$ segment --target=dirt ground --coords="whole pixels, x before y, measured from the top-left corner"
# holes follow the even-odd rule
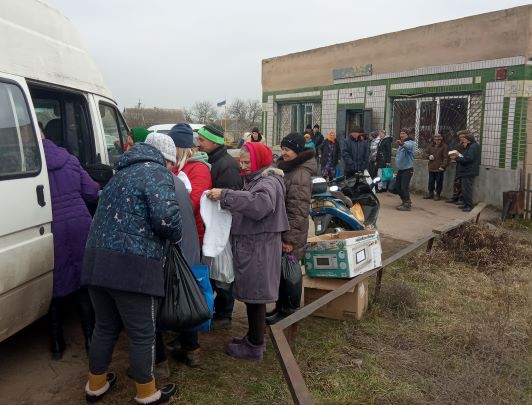
[[[2,404],[19,404],[23,405],[44,404],[84,404],[83,387],[86,379],[87,361],[83,346],[83,340],[74,308],[69,308],[65,324],[65,336],[67,347],[62,361],[51,361],[48,349],[48,340],[45,320],[42,319],[0,344],[0,396]],[[378,225],[381,236],[384,257],[388,257],[412,242],[428,234],[433,228],[455,219],[466,216],[453,205],[438,202],[423,200],[418,196],[413,196],[413,208],[411,212],[400,212],[394,209],[399,202],[397,197],[389,194],[380,194],[381,208]],[[223,355],[223,347],[231,337],[245,332],[246,322],[243,305],[237,303],[232,330],[211,332],[200,337],[203,360],[208,356],[213,356],[213,364],[217,363],[216,359]],[[122,334],[115,350],[112,367],[120,376],[117,389],[132,383],[124,376],[128,365],[127,356],[127,342]],[[224,377],[211,371],[209,377],[213,384],[208,386],[209,392],[217,385],[212,379]],[[268,347],[271,358],[266,367],[276,367],[271,346]],[[497,215],[493,212],[487,212],[488,218]],[[278,368],[273,372],[280,373]]]

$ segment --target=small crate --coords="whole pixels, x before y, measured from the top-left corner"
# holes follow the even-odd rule
[[[336,234],[327,234],[310,238],[307,244],[305,259],[305,264],[306,274],[311,277],[340,278],[352,278],[382,265],[382,261],[381,257],[382,253],[379,234],[377,230],[364,230],[362,231],[347,231]]]

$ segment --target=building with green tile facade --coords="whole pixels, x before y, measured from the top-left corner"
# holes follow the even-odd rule
[[[293,131],[303,131],[306,125],[320,124],[323,134],[334,129],[339,138],[345,137],[351,127],[360,126],[367,132],[382,128],[397,138],[400,128],[409,128],[417,142],[420,159],[424,147],[435,133],[441,133],[448,144],[456,142],[456,131],[467,128],[476,136],[481,146],[481,174],[476,183],[475,198],[498,206],[502,205],[502,191],[518,189],[523,186],[526,173],[532,173],[532,129],[527,130],[527,116],[532,119],[532,65],[532,5],[470,17],[264,60],[262,64],[263,104],[263,132],[270,147],[278,145],[283,136]],[[424,191],[427,178],[426,161],[419,159],[415,168],[414,188]],[[447,175],[445,191],[449,194],[454,170],[451,166]]]

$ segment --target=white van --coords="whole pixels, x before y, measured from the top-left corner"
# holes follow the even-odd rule
[[[51,232],[52,212],[47,172],[38,123],[42,123],[46,137],[73,153],[85,168],[114,163],[123,152],[128,129],[97,67],[70,21],[56,10],[40,0],[0,0],[0,245],[0,342],[43,315],[47,312],[52,294],[53,236]]]

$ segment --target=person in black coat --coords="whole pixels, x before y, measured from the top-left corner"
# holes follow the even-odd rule
[[[369,149],[367,141],[364,139],[363,132],[360,128],[357,127],[350,131],[349,136],[344,140],[341,153],[345,166],[345,173],[347,177],[351,176],[356,172],[362,172],[369,169]]]
[[[464,212],[470,212],[473,207],[473,185],[475,177],[479,176],[480,158],[480,147],[473,135],[468,132],[462,139],[462,149],[458,155],[455,154],[450,157],[455,159],[457,164],[457,172],[458,176],[461,180],[461,188],[463,201],[463,205],[458,205],[458,207],[463,209]]]
[[[200,150],[207,153],[209,157],[208,161],[212,165],[211,170],[212,182],[213,188],[237,190],[241,190],[243,186],[242,176],[240,174],[240,167],[234,158],[230,156],[224,144],[224,133],[222,129],[211,125],[207,125],[198,131],[199,147]],[[222,287],[213,280],[210,280],[216,293],[212,326],[213,329],[229,328],[231,325],[232,315],[235,301],[232,295],[231,285]]]
[[[391,166],[392,148],[392,138],[386,134],[385,130],[379,130],[379,135],[380,141],[377,150],[376,164],[377,168],[377,176],[382,178],[382,169]],[[388,189],[389,181],[381,181],[378,186],[379,191],[385,191]]]

